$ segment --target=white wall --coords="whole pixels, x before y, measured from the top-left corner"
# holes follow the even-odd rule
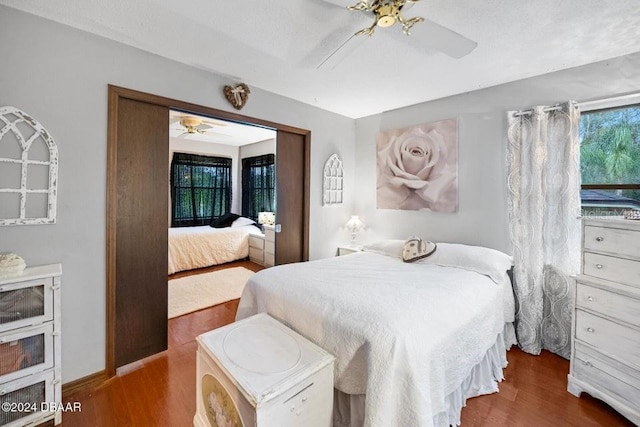
[[[640,53],[502,85],[490,88],[404,108],[361,119],[356,121],[356,172],[358,183],[355,212],[359,215],[368,228],[357,237],[363,243],[383,238],[406,238],[414,233],[429,240],[479,244],[509,252],[511,247],[508,232],[505,153],[506,145],[506,111],[523,109],[535,105],[550,105],[569,100],[584,101],[640,91]],[[379,131],[403,127],[455,117],[459,120],[459,211],[453,214],[416,211],[376,210],[376,158],[375,137]]]
[[[105,366],[105,277],[107,85],[112,84],[228,111],[234,111],[222,95],[222,87],[233,82],[223,77],[166,59],[0,5],[0,105],[12,105],[27,112],[41,122],[56,140],[60,153],[58,200],[58,220],[56,225],[0,227],[0,253],[15,252],[23,256],[29,265],[63,262],[62,314],[62,381],[68,382],[102,370]],[[341,234],[340,226],[348,219],[352,207],[325,209],[321,208],[321,181],[323,164],[331,153],[338,151],[347,165],[354,165],[354,120],[264,91],[251,86],[251,96],[241,114],[248,116],[311,130],[311,200],[310,255],[312,259],[333,255]],[[354,180],[353,166],[348,166],[346,180]],[[352,189],[347,192],[347,200],[353,201],[354,193]]]
[[[240,148],[236,146],[222,144],[202,141],[189,140],[178,138],[169,138],[169,164],[170,166],[175,152],[182,153],[198,154],[223,157],[232,159],[231,175],[232,189],[232,195],[231,212],[238,213],[241,208],[241,177],[239,176]],[[169,225],[171,222],[171,199],[169,199]]]
[[[268,154],[276,153],[276,139],[269,139],[270,140],[261,141],[254,143],[245,145],[240,147],[240,159]],[[275,138],[275,132],[273,137]]]

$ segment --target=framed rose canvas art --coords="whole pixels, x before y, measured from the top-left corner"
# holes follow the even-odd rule
[[[456,212],[458,205],[458,178],[457,119],[450,119],[426,124],[381,132],[376,137],[377,155],[377,209],[424,210],[442,212]]]

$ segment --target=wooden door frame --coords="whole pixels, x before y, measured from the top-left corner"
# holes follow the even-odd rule
[[[116,372],[115,352],[116,314],[116,251],[117,247],[116,236],[117,209],[117,161],[118,104],[121,99],[128,99],[166,107],[171,109],[209,116],[218,119],[267,127],[282,131],[304,136],[304,197],[303,260],[308,260],[309,252],[310,180],[310,152],[311,132],[307,130],[212,108],[200,105],[155,95],[112,85],[108,85],[108,118],[107,141],[107,187],[106,214],[107,218],[106,231],[106,354],[106,374],[108,378],[115,376]]]

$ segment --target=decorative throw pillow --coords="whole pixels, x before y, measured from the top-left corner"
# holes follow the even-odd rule
[[[222,216],[218,218],[211,221],[210,226],[215,228],[219,228],[230,227],[233,222],[240,217],[240,215],[232,213],[227,213]]]
[[[416,236],[413,236],[406,240],[403,250],[402,258],[404,262],[413,262],[430,256],[435,252],[437,247],[435,243],[429,241],[425,242],[421,238]]]

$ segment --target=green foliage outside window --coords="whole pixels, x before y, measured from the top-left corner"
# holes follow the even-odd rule
[[[640,105],[601,111],[582,113],[580,123],[582,194],[583,214],[592,215],[621,215],[623,210],[630,209],[640,210]]]

